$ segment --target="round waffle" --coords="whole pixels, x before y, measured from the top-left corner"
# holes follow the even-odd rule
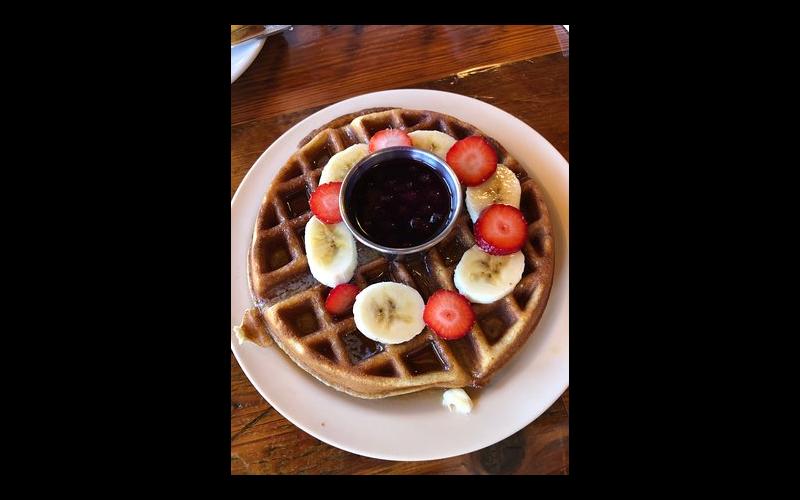
[[[381,398],[433,388],[480,387],[521,347],[534,330],[545,308],[553,279],[554,245],[548,210],[539,187],[501,145],[471,125],[442,113],[394,108],[373,108],[338,118],[307,136],[279,172],[263,199],[254,229],[249,255],[248,275],[254,307],[246,312],[238,334],[264,347],[276,343],[294,362],[322,382],[348,394],[363,398]],[[525,257],[524,275],[512,293],[491,304],[472,304],[478,321],[466,336],[454,341],[443,341],[427,327],[411,341],[389,346],[368,339],[357,330],[353,316],[333,317],[324,309],[324,301],[330,289],[316,281],[309,271],[303,239],[305,225],[312,216],[307,199],[317,186],[321,172],[330,157],[355,143],[368,143],[373,134],[388,127],[408,131],[437,130],[459,139],[472,135],[483,135],[498,151],[498,159],[518,176],[522,188],[520,208],[529,224],[528,238],[522,250]],[[394,281],[416,288],[425,300],[438,288],[454,290],[453,273],[463,253],[474,244],[471,219],[464,209],[451,233],[435,247],[422,253],[394,258],[378,253],[357,242],[358,265],[352,282],[362,288],[377,282]]]

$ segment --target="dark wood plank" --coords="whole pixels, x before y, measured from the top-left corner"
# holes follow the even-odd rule
[[[480,66],[504,63],[568,50],[568,37],[562,26],[505,26],[409,25],[371,26],[296,26],[293,31],[270,37],[251,67],[231,86],[231,116],[233,125],[252,120],[270,118],[292,112],[334,102],[363,93],[408,86],[416,82],[432,80]]]

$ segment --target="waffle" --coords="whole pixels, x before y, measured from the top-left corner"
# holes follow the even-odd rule
[[[265,196],[256,221],[249,256],[248,276],[254,307],[246,312],[240,331],[244,337],[264,347],[274,342],[298,365],[325,384],[360,398],[383,398],[432,388],[483,387],[497,370],[506,363],[529,337],[543,313],[551,288],[554,265],[554,244],[548,210],[539,187],[501,145],[469,124],[441,113],[394,108],[373,108],[336,119],[304,139],[280,171]],[[353,316],[333,317],[323,307],[329,288],[316,281],[310,273],[304,249],[304,226],[312,216],[308,203],[309,194],[316,189],[322,169],[332,155],[356,143],[367,143],[373,134],[388,127],[406,130],[438,130],[459,139],[480,134],[496,147],[499,159],[521,179],[521,210],[529,223],[528,238],[522,250],[526,259],[523,277],[511,294],[491,304],[472,304],[478,321],[464,338],[445,342],[427,327],[413,339],[402,344],[386,345],[372,341],[357,331]],[[397,257],[385,256],[357,242],[358,265],[353,280],[361,289],[376,282],[396,281],[417,289],[425,300],[438,288],[454,290],[453,273],[463,253],[474,244],[471,220],[464,209],[449,235],[432,249],[415,255]]]

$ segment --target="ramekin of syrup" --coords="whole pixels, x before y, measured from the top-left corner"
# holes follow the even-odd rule
[[[424,150],[408,147],[393,147],[380,150],[364,158],[349,171],[342,184],[339,202],[343,220],[358,241],[383,253],[402,255],[418,252],[432,247],[447,235],[453,226],[462,206],[462,190],[456,175],[448,165],[437,156]]]

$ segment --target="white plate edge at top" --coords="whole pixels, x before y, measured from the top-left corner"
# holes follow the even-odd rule
[[[233,51],[242,51],[246,53],[237,65],[236,68],[231,67],[231,85],[247,70],[258,55],[266,42],[266,38],[259,38],[242,44],[231,49],[233,56]]]

